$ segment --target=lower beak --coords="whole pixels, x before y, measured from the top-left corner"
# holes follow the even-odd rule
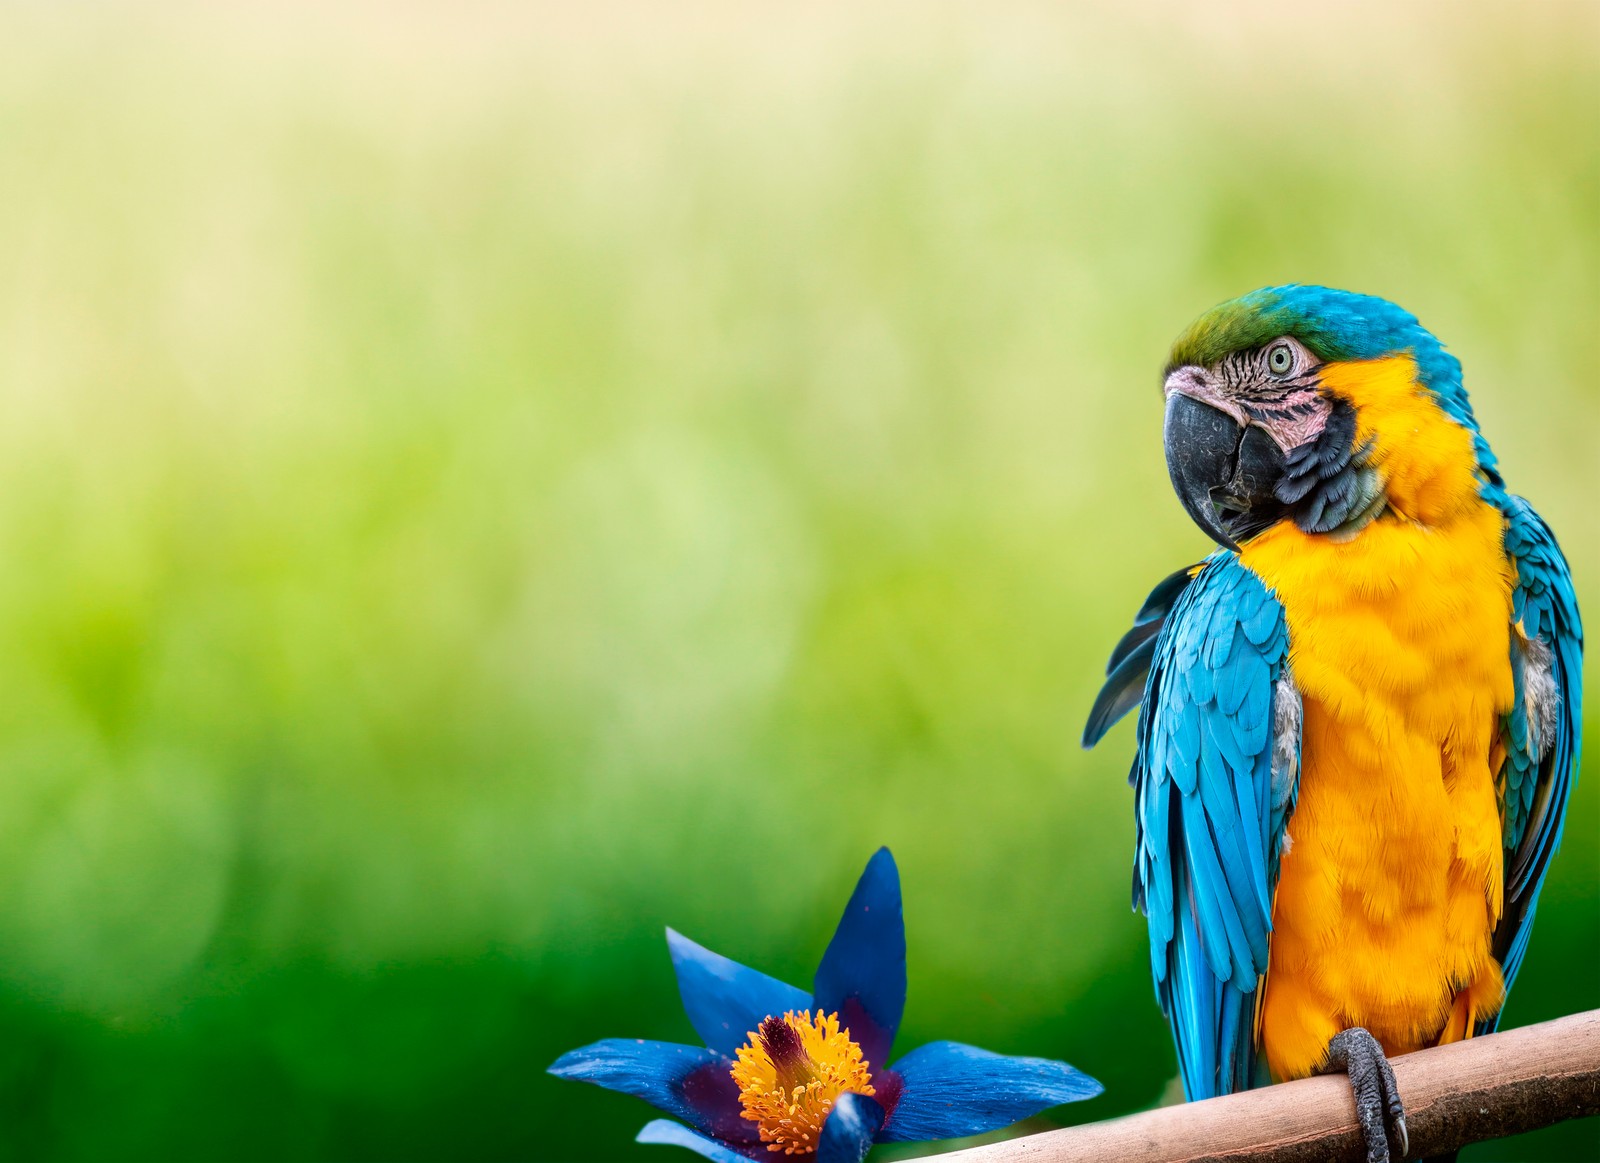
[[[1274,523],[1282,513],[1272,491],[1284,468],[1283,455],[1269,435],[1260,429],[1242,427],[1228,414],[1176,391],[1169,396],[1164,425],[1165,449],[1170,478],[1182,505],[1195,523],[1221,546],[1238,551],[1237,536],[1251,536]]]

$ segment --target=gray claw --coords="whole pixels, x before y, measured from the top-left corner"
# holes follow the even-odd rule
[[[1409,1138],[1395,1076],[1376,1040],[1365,1028],[1353,1027],[1338,1033],[1330,1040],[1321,1073],[1343,1070],[1348,1074],[1367,1151],[1367,1163],[1392,1163],[1387,1124],[1392,1125],[1397,1152],[1394,1158],[1404,1159],[1409,1152]]]

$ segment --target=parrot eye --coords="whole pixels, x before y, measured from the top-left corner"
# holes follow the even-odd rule
[[[1289,344],[1280,342],[1272,347],[1267,354],[1267,364],[1270,371],[1275,375],[1282,375],[1288,373],[1292,368],[1295,361],[1293,351]]]

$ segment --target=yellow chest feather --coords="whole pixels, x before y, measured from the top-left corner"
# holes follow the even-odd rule
[[[1277,593],[1290,631],[1290,666],[1304,703],[1300,789],[1277,885],[1269,969],[1258,1012],[1261,1046],[1276,1077],[1299,1077],[1317,1069],[1330,1037],[1346,1026],[1365,1025],[1392,1054],[1468,1035],[1473,1021],[1499,1008],[1503,987],[1489,944],[1502,904],[1502,839],[1497,782],[1500,719],[1514,699],[1509,659],[1511,571],[1502,547],[1503,518],[1477,496],[1469,436],[1416,389],[1409,359],[1395,359],[1325,368],[1323,381],[1358,407],[1358,440],[1373,440],[1371,460],[1385,475],[1392,510],[1345,542],[1305,534],[1286,521],[1246,544],[1241,559]]]

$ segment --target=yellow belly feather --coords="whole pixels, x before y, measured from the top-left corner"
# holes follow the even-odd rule
[[[1504,988],[1489,943],[1502,907],[1502,834],[1497,780],[1500,718],[1513,701],[1509,646],[1512,575],[1502,547],[1503,519],[1477,495],[1470,437],[1417,388],[1412,360],[1400,357],[1324,368],[1323,385],[1357,406],[1358,440],[1373,440],[1371,460],[1385,475],[1392,510],[1347,541],[1307,535],[1287,521],[1245,544],[1241,559],[1275,591],[1287,614],[1292,674],[1304,701],[1301,779],[1276,895],[1269,968],[1258,1011],[1261,1045],[1277,1078],[1301,1077],[1318,1068],[1331,1035],[1348,1026],[1368,1027],[1391,1055],[1469,1035],[1473,1022],[1499,1008]]]

